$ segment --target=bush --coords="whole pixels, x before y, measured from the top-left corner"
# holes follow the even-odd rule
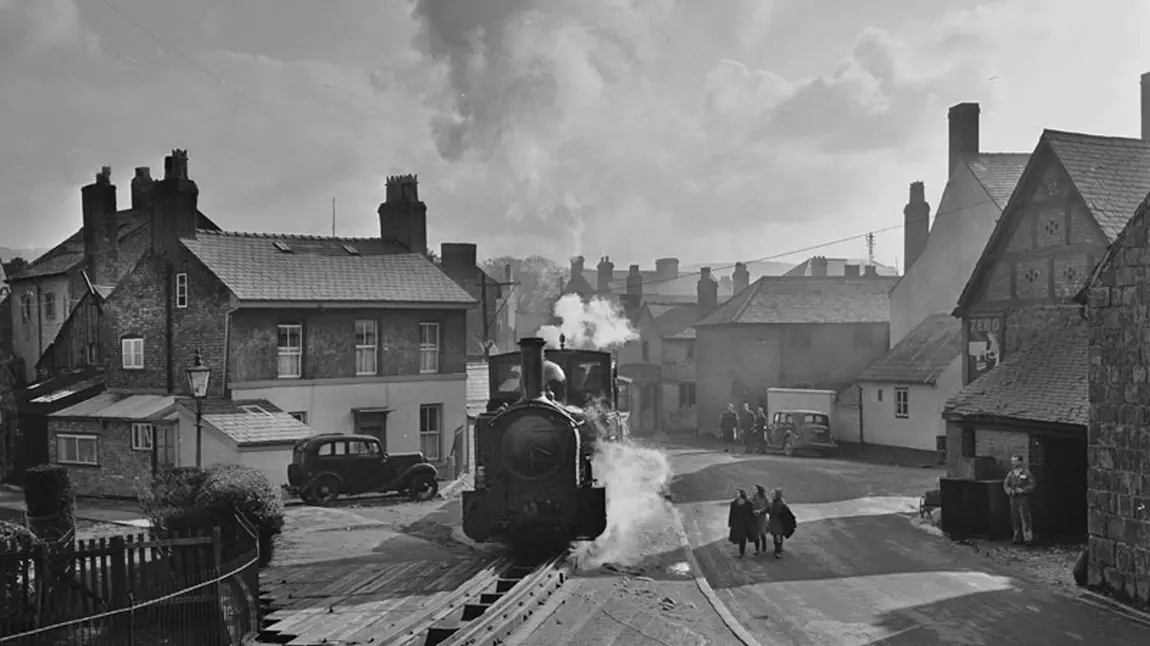
[[[259,470],[243,465],[221,464],[205,469],[190,467],[172,470],[156,477],[149,491],[141,492],[140,499],[145,512],[154,525],[171,531],[220,526],[225,561],[240,556],[251,547],[246,531],[239,526],[234,516],[240,515],[255,527],[260,548],[260,566],[270,563],[274,547],[274,537],[281,532],[284,524],[284,507],[280,493]]]
[[[30,609],[19,602],[24,598],[19,569],[14,567],[0,568],[0,612],[9,619],[19,616]],[[0,520],[0,552],[12,549],[19,551],[30,550],[43,543],[34,533],[20,525]]]
[[[64,467],[57,465],[40,465],[26,471],[24,493],[26,510],[36,534],[46,540],[57,540],[66,536],[75,529],[75,500],[68,470]]]

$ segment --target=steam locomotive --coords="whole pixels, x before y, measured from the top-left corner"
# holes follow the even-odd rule
[[[521,352],[495,355],[488,359],[490,395],[487,411],[479,416],[475,428],[475,489],[463,492],[463,531],[475,542],[498,542],[518,547],[566,544],[576,540],[594,540],[606,529],[606,489],[596,482],[591,461],[598,441],[620,441],[628,437],[628,413],[619,410],[620,401],[629,402],[629,382],[618,377],[609,352],[569,349],[545,349],[544,339],[531,337],[520,340]]]

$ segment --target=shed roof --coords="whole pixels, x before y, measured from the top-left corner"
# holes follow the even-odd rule
[[[51,414],[53,417],[139,420],[144,421],[162,419],[174,409],[175,397],[170,395],[145,394],[131,395],[109,392],[103,392],[95,396]]]
[[[203,420],[218,431],[231,439],[241,446],[252,445],[289,443],[315,435],[314,430],[288,413],[266,400],[254,399],[252,400],[207,400],[203,415]],[[187,410],[194,410],[194,404],[188,398],[182,398],[179,403]]]
[[[960,320],[948,314],[936,314],[927,317],[885,355],[867,367],[858,377],[858,381],[917,384],[934,384],[939,376],[957,359],[961,351],[962,326]]]

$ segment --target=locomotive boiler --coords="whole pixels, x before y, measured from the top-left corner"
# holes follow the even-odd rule
[[[617,379],[609,352],[567,349],[545,350],[544,339],[531,337],[520,340],[521,352],[495,355],[488,360],[490,396],[487,412],[480,415],[475,426],[475,483],[472,491],[463,491],[463,532],[475,542],[495,542],[517,545],[554,544],[596,539],[606,528],[606,491],[593,477],[592,456],[597,442],[621,439],[627,435],[626,417],[617,411]]]

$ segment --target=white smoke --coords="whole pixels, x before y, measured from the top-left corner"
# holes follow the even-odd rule
[[[543,325],[536,334],[545,340],[548,346],[554,348],[560,348],[559,338],[561,334],[565,336],[566,347],[578,349],[611,350],[638,339],[639,335],[620,308],[612,302],[606,299],[594,297],[585,303],[578,294],[569,294],[561,297],[554,306],[554,315],[561,320],[561,325]]]
[[[624,566],[635,566],[648,556],[649,539],[664,531],[674,521],[670,503],[664,496],[672,477],[671,463],[664,452],[639,446],[627,441],[606,442],[611,430],[603,424],[607,410],[601,403],[595,403],[583,411],[596,430],[597,439],[595,452],[592,458],[592,470],[598,485],[606,487],[606,508],[607,522],[605,531],[593,541],[574,544],[571,555],[580,570],[591,570],[608,563]]]

